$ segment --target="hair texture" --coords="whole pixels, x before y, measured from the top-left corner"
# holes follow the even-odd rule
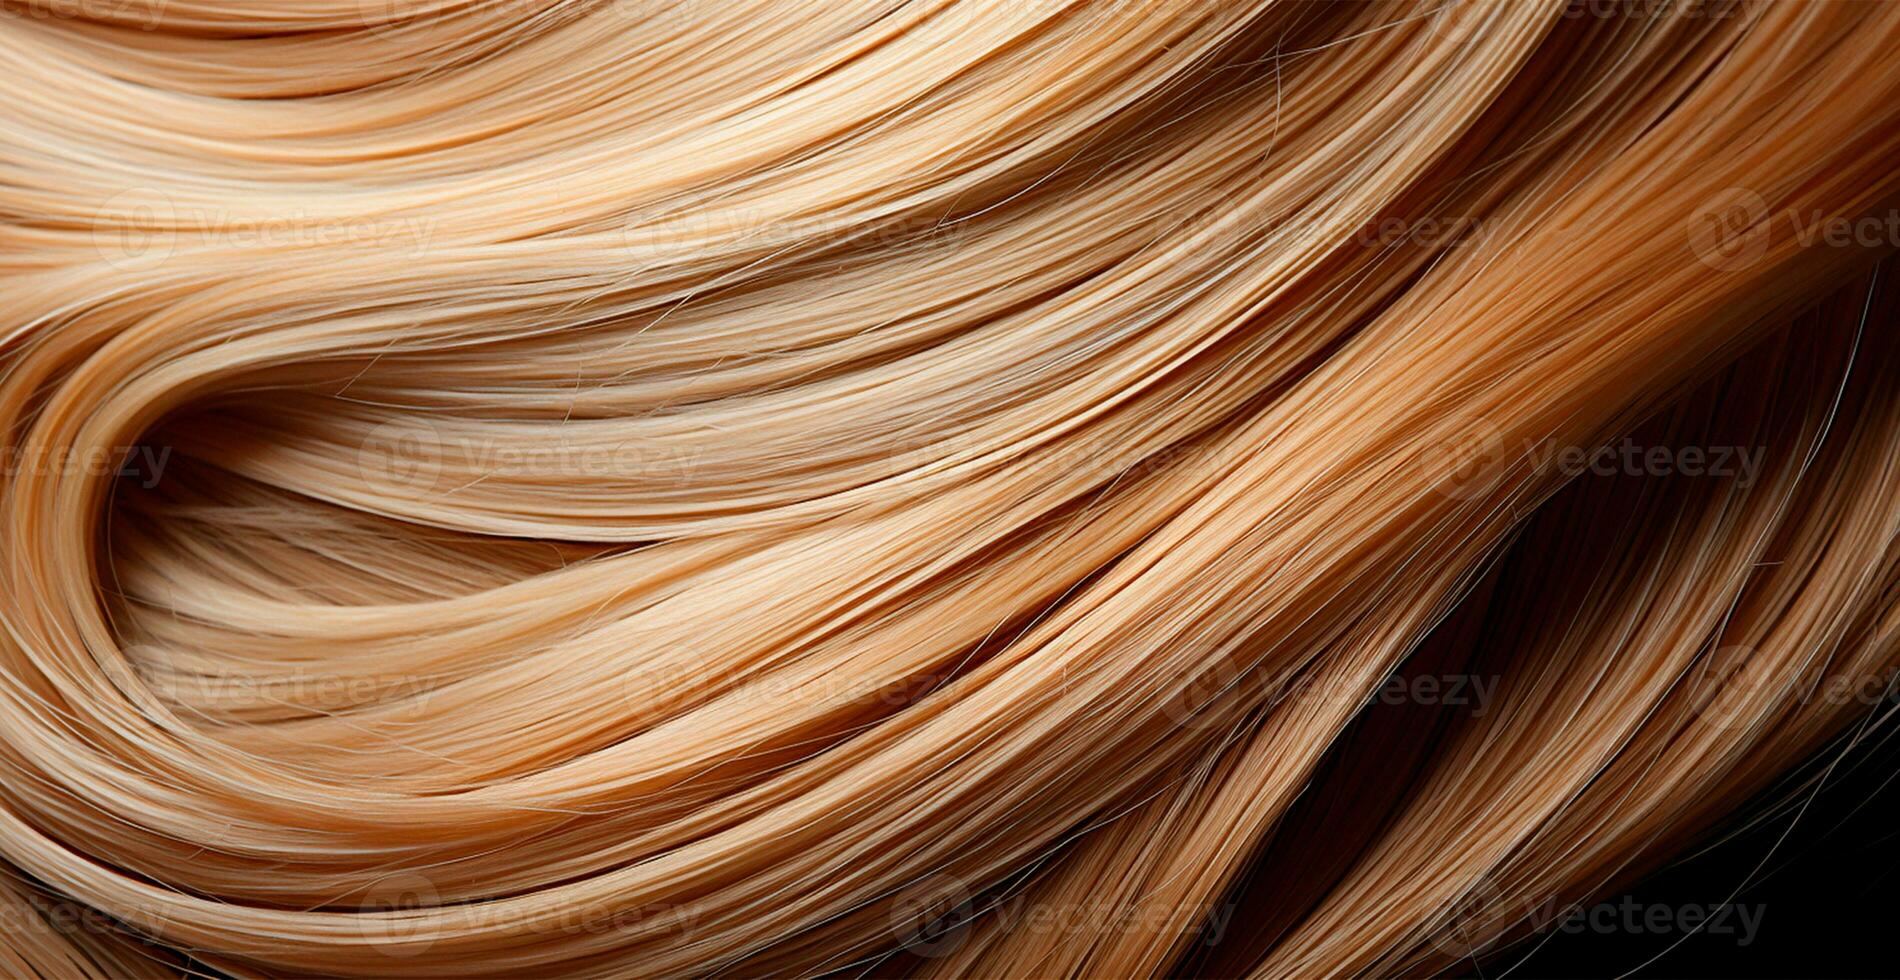
[[[1813,792],[1838,757],[1878,732],[1900,661],[1900,289],[1881,265],[1900,239],[1900,3],[1502,0],[0,0],[0,481],[0,973],[32,976],[1304,976],[1425,974],[1520,950],[1539,906],[1598,897],[1736,824]]]

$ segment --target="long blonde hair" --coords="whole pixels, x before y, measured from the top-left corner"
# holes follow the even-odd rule
[[[1476,0],[295,0],[3,0],[0,63],[15,82],[0,106],[0,556],[1,970],[65,975],[583,975],[1300,976],[1431,972],[1499,952],[1532,929],[1528,908],[1602,894],[1694,842],[1814,753],[1861,739],[1878,709],[1859,694],[1900,667],[1900,293],[1884,271],[1900,197],[1900,6],[1885,3]]]

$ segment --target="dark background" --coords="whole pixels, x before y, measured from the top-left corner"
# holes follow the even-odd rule
[[[1502,951],[1462,975],[1485,980],[1618,977],[1673,978],[1863,978],[1900,976],[1900,797],[1900,738],[1885,728],[1852,751],[1831,750],[1839,761],[1819,787],[1789,799],[1787,791],[1752,802],[1746,813],[1766,817],[1746,830],[1731,826],[1711,840],[1699,854],[1682,859],[1623,892],[1602,899],[1617,904],[1627,895],[1640,905],[1718,905],[1726,900],[1757,907],[1761,913],[1753,940],[1743,945],[1739,928],[1727,935],[1548,932]],[[1821,758],[1809,770],[1818,773],[1830,759]]]

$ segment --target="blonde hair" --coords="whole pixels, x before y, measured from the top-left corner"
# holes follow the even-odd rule
[[[1526,0],[821,0],[402,0],[232,4],[229,0],[5,1],[0,63],[18,82],[0,105],[0,407],[8,464],[0,492],[0,850],[7,972],[71,975],[1127,975],[1294,976],[1435,971],[1510,948],[1543,897],[1580,900],[1627,882],[1699,838],[1817,752],[1864,738],[1874,709],[1852,692],[1900,667],[1900,340],[1891,328],[1900,295],[1879,270],[1900,192],[1900,5],[1796,1],[1594,5]],[[1484,704],[1444,698],[1446,678],[1476,683]]]

